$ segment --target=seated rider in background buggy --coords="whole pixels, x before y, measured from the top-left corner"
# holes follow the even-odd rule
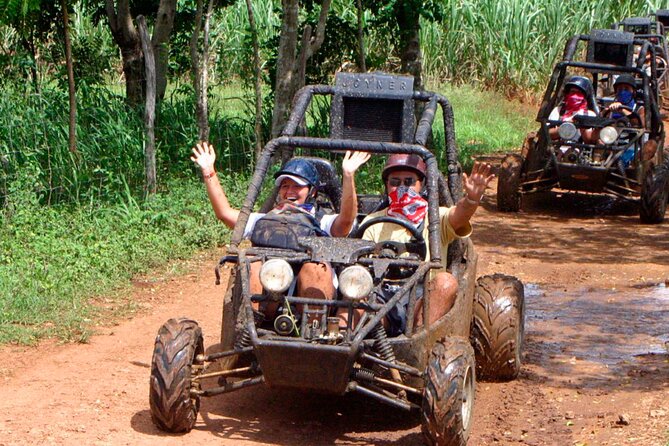
[[[360,152],[347,152],[342,162],[343,179],[342,184],[342,206],[339,214],[322,214],[316,207],[314,201],[320,181],[317,169],[308,160],[297,158],[291,159],[275,175],[275,184],[278,188],[278,202],[274,209],[267,214],[251,213],[243,233],[245,238],[250,238],[255,245],[258,238],[272,235],[273,219],[290,218],[290,228],[298,226],[305,227],[312,235],[346,237],[350,232],[357,214],[357,199],[354,176],[358,168],[369,159],[369,154]],[[215,154],[213,146],[205,142],[194,146],[192,159],[201,169],[209,198],[217,218],[230,228],[234,228],[240,211],[231,206],[214,170]],[[333,299],[335,292],[333,281],[333,272],[329,264],[322,263],[304,263],[297,275],[297,291],[299,296],[323,299]],[[262,286],[259,277],[261,262],[251,263],[250,279],[250,291],[254,294],[262,294]],[[268,319],[274,317],[279,302],[268,302],[265,308],[260,309]]]
[[[603,109],[601,113],[603,117],[610,117],[613,119],[617,119],[630,116],[636,114],[633,120],[630,124],[635,126],[642,127],[645,121],[645,111],[643,106],[636,101],[636,81],[633,75],[627,74],[622,74],[617,77],[613,84],[615,95],[613,102]]]
[[[597,116],[597,109],[594,103],[594,96],[592,83],[588,78],[581,76],[572,76],[564,85],[562,102],[552,110],[548,118],[549,121],[572,122],[575,116],[581,115],[592,116]],[[597,139],[593,128],[587,128],[580,131],[583,142],[588,143],[594,143]],[[556,140],[560,138],[558,131],[558,125],[556,124],[549,129],[549,134],[552,140]]]
[[[455,239],[469,237],[472,231],[470,220],[477,208],[487,185],[494,178],[490,165],[475,162],[470,176],[463,174],[465,195],[453,207],[439,207],[441,255],[443,266],[442,270],[431,270],[426,292],[438,297],[430,300],[429,323],[433,323],[448,312],[454,304],[458,287],[456,278],[446,270],[447,252],[448,244]],[[389,201],[388,207],[367,216],[362,222],[386,215],[407,220],[421,231],[424,240],[428,240],[427,213],[427,200],[421,195],[426,174],[426,165],[418,155],[394,154],[389,157],[383,170],[382,175]],[[361,238],[379,243],[388,240],[406,243],[411,241],[412,235],[406,228],[390,222],[385,222],[368,227]],[[389,336],[397,336],[406,329],[408,296],[400,301],[383,322]],[[417,302],[414,321],[416,327],[423,325],[422,299]],[[340,309],[340,324],[345,324],[347,313]],[[388,296],[392,296],[396,290],[387,289]]]

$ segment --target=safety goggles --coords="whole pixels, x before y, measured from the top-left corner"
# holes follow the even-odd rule
[[[417,181],[417,179],[413,177],[407,177],[402,179],[402,178],[393,177],[388,179],[388,184],[392,187],[398,187],[403,184],[404,186],[409,187],[414,186]]]

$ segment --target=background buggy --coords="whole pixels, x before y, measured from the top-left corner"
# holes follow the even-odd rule
[[[502,211],[519,211],[522,196],[555,188],[593,193],[601,193],[639,202],[641,222],[658,223],[663,221],[667,203],[668,175],[664,149],[664,129],[659,109],[658,77],[655,62],[656,46],[627,32],[608,30],[593,30],[590,35],[575,36],[566,44],[563,60],[555,66],[536,119],[541,125],[537,134],[528,135],[520,155],[510,154],[503,160],[499,175],[497,198],[498,209]],[[596,86],[601,76],[611,77],[626,73],[634,75],[637,79],[637,101],[645,107],[645,119],[642,123],[639,116],[615,120],[599,116],[577,116],[572,124],[549,120],[550,111],[560,103],[565,83],[575,73],[590,73]],[[579,139],[582,128],[594,128],[600,131],[600,141],[587,144]],[[596,114],[606,103],[606,97],[588,98]],[[579,43],[587,43],[586,61],[575,60]],[[550,140],[549,127],[560,125],[560,139]],[[651,55],[650,76],[643,66],[647,54]],[[633,151],[633,156],[629,162],[624,161],[623,155]],[[639,55],[634,63],[635,54]]]

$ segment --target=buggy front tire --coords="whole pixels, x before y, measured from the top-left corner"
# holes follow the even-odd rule
[[[478,278],[475,290],[472,325],[470,339],[475,351],[477,378],[495,381],[503,381],[515,379],[519,373],[521,365],[521,355],[524,338],[524,322],[525,314],[524,291],[523,285],[517,278],[501,274],[490,275]]]
[[[519,211],[521,203],[520,182],[521,172],[523,163],[523,159],[520,155],[514,154],[508,154],[502,161],[499,171],[497,189],[497,207],[500,212],[515,212]]]
[[[664,220],[669,192],[669,167],[665,164],[655,167],[646,174],[643,180],[641,193],[640,206],[640,219],[642,223],[653,224],[662,223]]]
[[[423,435],[427,445],[438,446],[462,446],[466,445],[471,429],[473,418],[475,391],[474,353],[472,347],[464,338],[446,338],[434,344],[427,367],[421,414]]]
[[[168,320],[160,329],[156,338],[152,359],[150,383],[150,406],[152,422],[160,429],[171,433],[187,432],[192,429],[196,421],[200,403],[199,396],[191,394],[191,389],[199,390],[199,385],[193,382],[193,364],[199,354],[204,354],[202,331],[195,321],[183,318]]]

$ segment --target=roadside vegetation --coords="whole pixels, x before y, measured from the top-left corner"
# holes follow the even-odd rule
[[[42,26],[4,14],[13,3],[0,0],[0,153],[0,343],[31,343],[47,335],[75,341],[86,341],[97,311],[91,299],[125,289],[133,276],[227,242],[230,232],[214,219],[197,173],[188,157],[199,132],[194,114],[195,93],[190,81],[187,28],[194,12],[187,7],[177,19],[171,49],[167,92],[157,108],[156,134],[158,192],[145,193],[143,111],[129,106],[124,95],[118,51],[99,9],[86,2],[74,2],[70,13],[75,67],[77,114],[75,152],[68,145],[68,97],[61,39],[57,28],[28,34]],[[477,154],[517,149],[534,124],[536,97],[569,35],[634,15],[643,15],[659,6],[650,1],[596,2],[450,0],[426,3],[420,22],[425,87],[447,96],[454,109],[457,142],[465,168]],[[240,206],[253,168],[255,139],[250,35],[244,2],[227,2],[212,15],[209,108],[210,140],[218,150],[217,168],[234,205]],[[356,1],[333,2],[324,46],[308,67],[307,82],[330,83],[335,70],[356,66]],[[275,1],[253,1],[263,66],[263,139],[268,140],[271,126],[272,90],[281,4]],[[370,7],[363,12],[367,70],[398,71],[398,62],[389,39],[388,17]],[[309,133],[325,134],[329,103],[317,102],[310,112]],[[380,163],[372,163],[360,173],[363,184],[376,182]],[[437,123],[434,150],[442,152],[443,130]],[[57,17],[53,4],[36,9],[47,17]],[[312,20],[319,10],[306,10],[305,21]]]

